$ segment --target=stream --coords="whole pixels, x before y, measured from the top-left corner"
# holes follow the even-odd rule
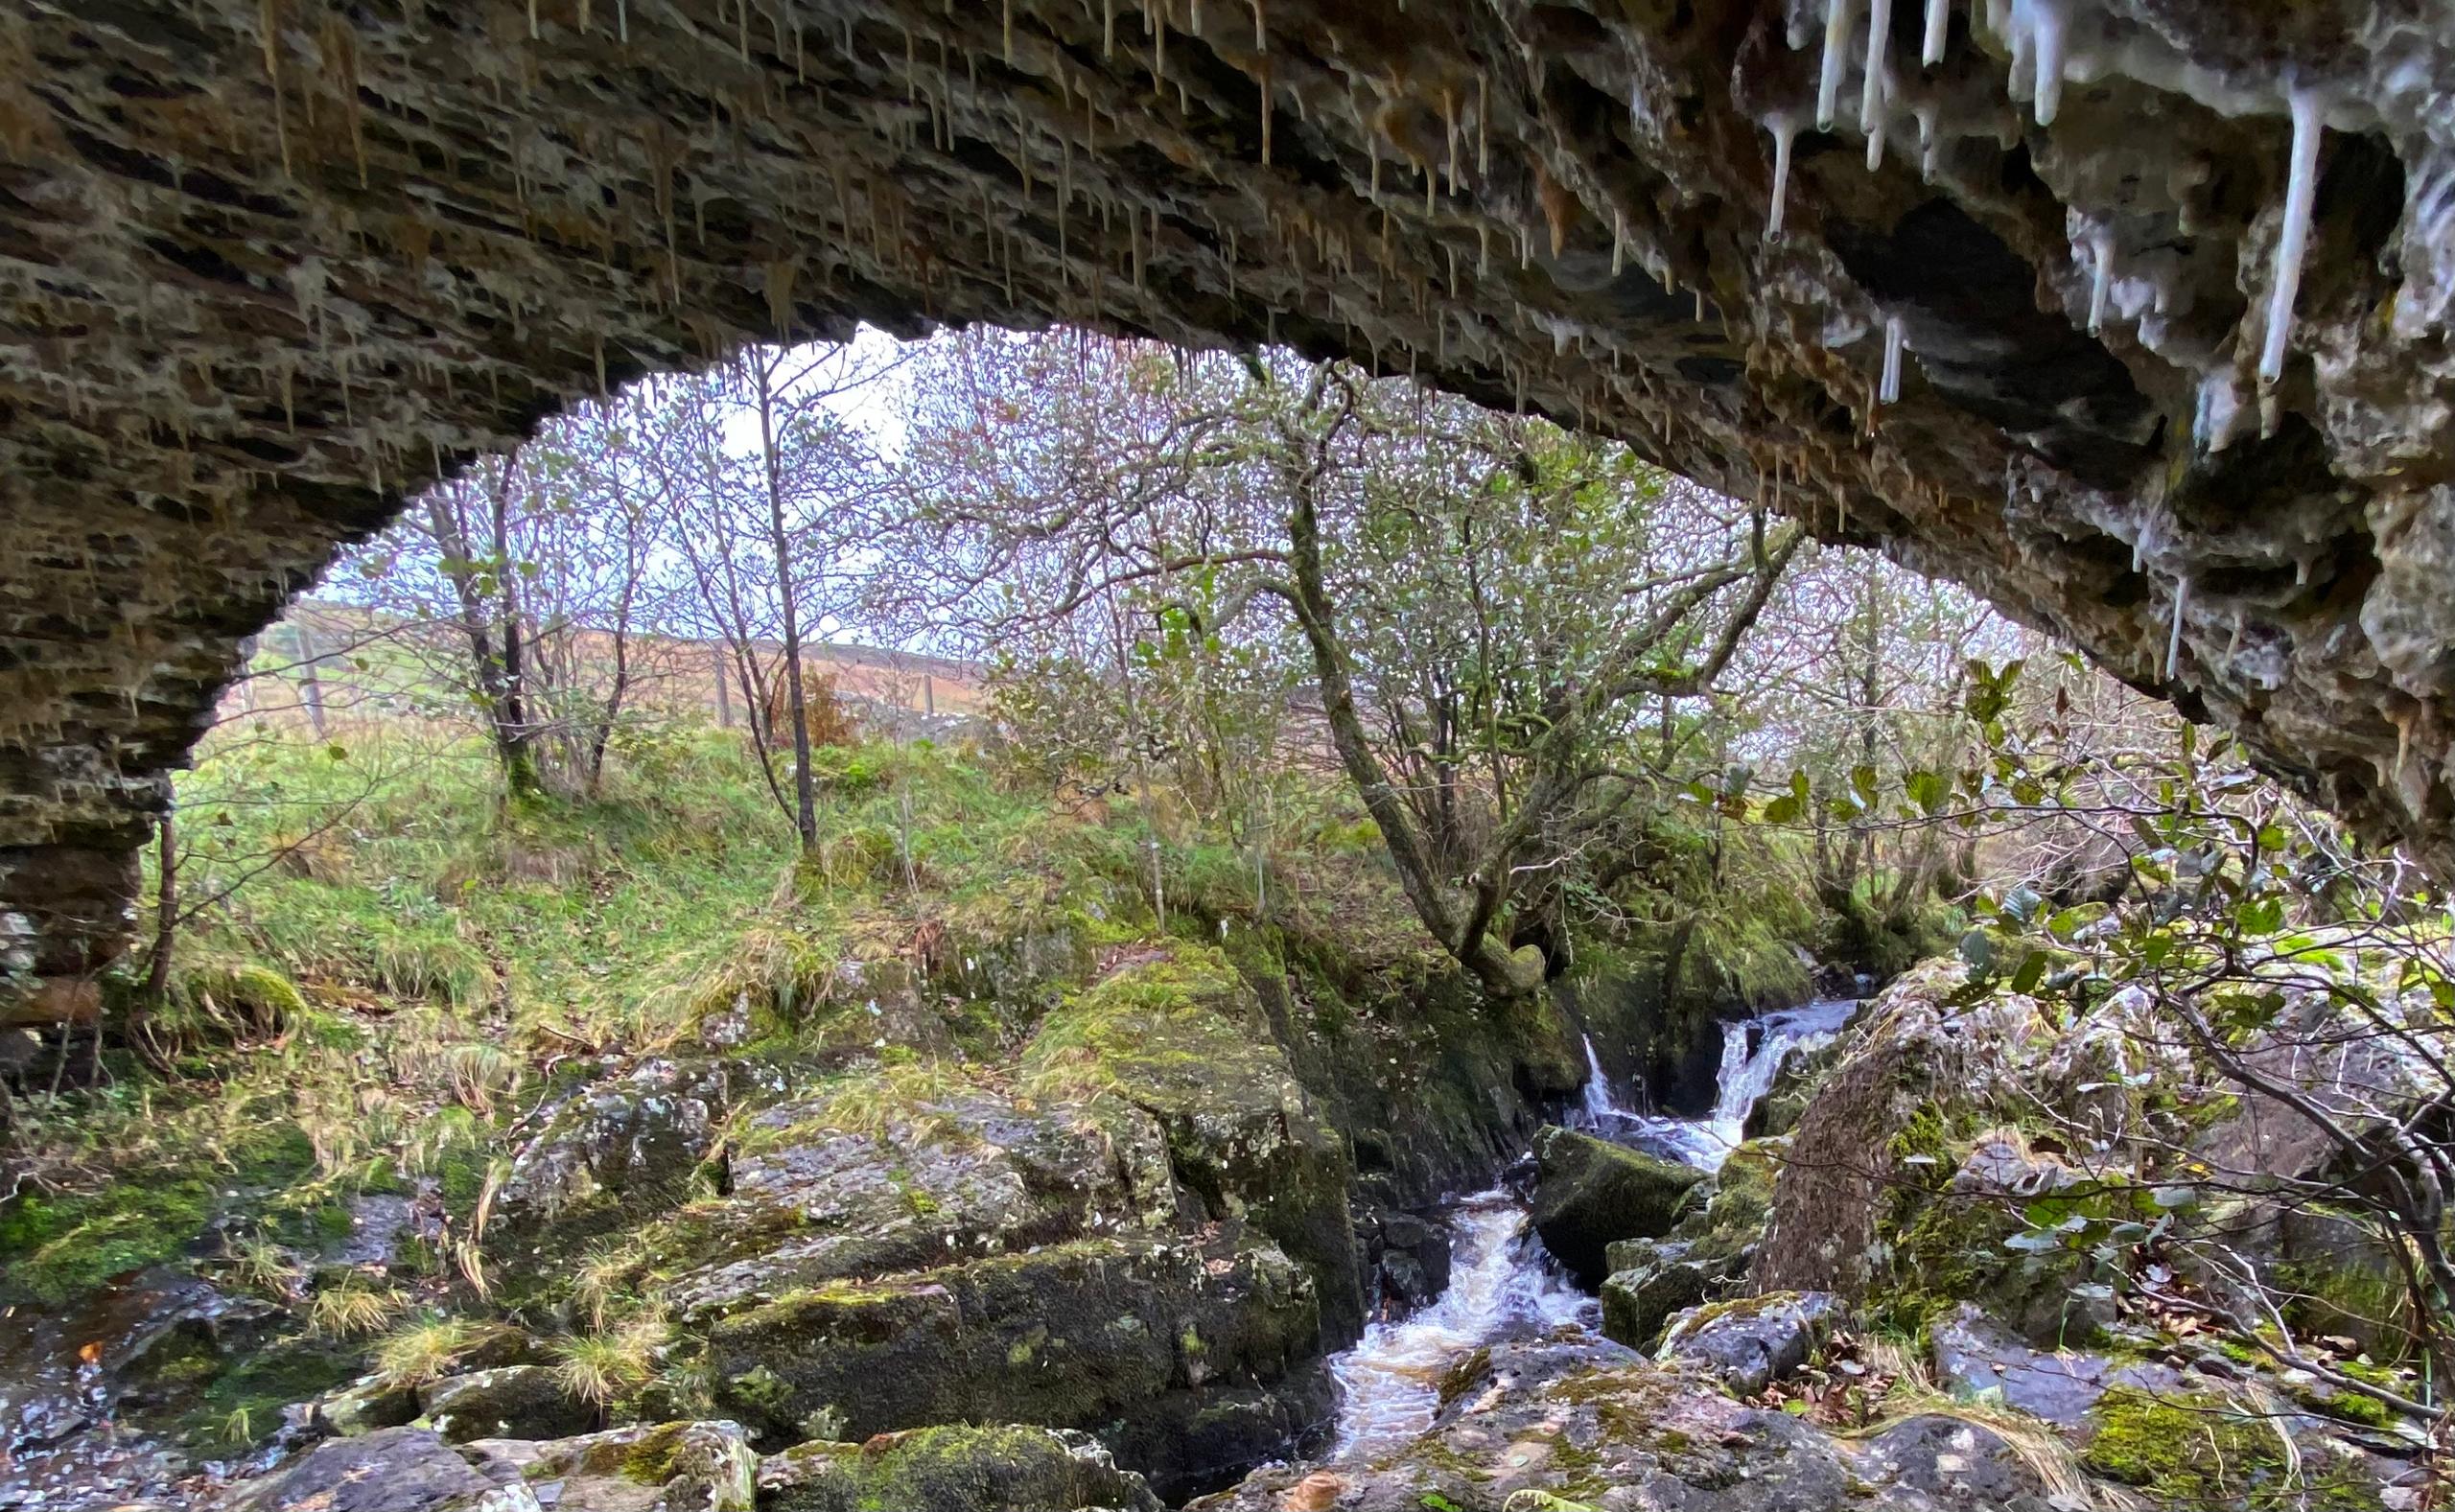
[[[1576,1289],[1531,1233],[1527,1206],[1503,1189],[1465,1198],[1451,1211],[1452,1281],[1438,1300],[1404,1318],[1373,1323],[1355,1345],[1330,1361],[1342,1396],[1337,1432],[1327,1462],[1365,1463],[1393,1452],[1431,1428],[1438,1410],[1439,1381],[1460,1358],[1497,1339],[1571,1324],[1594,1330],[1600,1323],[1599,1304]],[[1860,1005],[1854,999],[1819,999],[1799,1007],[1726,1023],[1714,1110],[1701,1120],[1630,1110],[1616,1100],[1589,1035],[1584,1043],[1591,1076],[1573,1124],[1619,1143],[1714,1172],[1743,1138],[1744,1122],[1790,1055],[1830,1042]]]

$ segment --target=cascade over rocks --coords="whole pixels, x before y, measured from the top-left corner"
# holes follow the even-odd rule
[[[1207,347],[1281,340],[1622,436],[1666,466],[1963,582],[2184,709],[2232,726],[2286,780],[2454,873],[2455,484],[2443,440],[2455,392],[2445,324],[2455,300],[2455,43],[2434,0],[1664,0],[1567,4],[853,0],[123,0],[0,12],[0,922],[15,977],[73,978],[119,947],[137,843],[249,635],[410,492],[585,395],[756,339],[1065,320]],[[48,991],[20,1013],[90,1013],[91,995]]]

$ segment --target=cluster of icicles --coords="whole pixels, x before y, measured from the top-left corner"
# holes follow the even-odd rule
[[[1914,0],[1822,0],[1822,54],[1814,111],[1779,109],[1763,120],[1774,141],[1773,183],[1766,236],[1781,236],[1794,141],[1812,119],[1816,130],[1832,130],[1835,125],[1863,10],[1865,39],[1858,115],[1871,173],[1882,164],[1894,84],[1888,58],[1894,9],[1909,10]],[[2282,88],[2281,101],[2292,126],[2287,195],[2275,258],[2258,375],[2262,384],[2272,384],[2281,376],[2311,221],[2326,102],[2318,89],[2299,84]],[[2087,0],[1981,0],[1971,19],[2005,44],[2010,54],[2009,92],[2014,101],[2030,103],[2038,126],[2050,126],[2060,109],[2063,85],[2075,65],[2071,45],[2076,14]],[[2087,326],[2093,336],[2103,324],[2113,274],[2114,238],[2100,231],[2088,239],[2092,293]],[[1945,60],[1952,0],[1925,0],[1921,64],[1931,67]],[[1898,316],[1886,319],[1880,401],[1897,403],[1905,336]],[[1923,174],[1933,173],[1937,132],[1936,106],[1915,105]],[[1794,46],[1809,38],[1793,35]]]

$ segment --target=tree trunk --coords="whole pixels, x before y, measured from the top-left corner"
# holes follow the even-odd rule
[[[770,387],[771,374],[763,355],[754,353],[751,359],[758,384],[757,396],[770,520],[771,546],[775,555],[784,647],[785,667],[795,758],[795,819],[804,850],[815,849],[817,843],[814,776],[809,737],[799,624],[782,495],[781,469],[774,429],[776,396]]]

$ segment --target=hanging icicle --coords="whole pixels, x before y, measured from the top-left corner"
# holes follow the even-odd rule
[[[2287,192],[2277,247],[2265,340],[2258,371],[2261,384],[2273,384],[2280,378],[2293,325],[2294,307],[2309,233],[2316,183],[2318,152],[2324,128],[2324,103],[2316,91],[2305,86],[2293,89],[2288,96],[2292,126]]]
[[[1790,174],[1793,148],[1801,124],[1796,112],[1784,111],[1767,118],[1765,125],[1774,137],[1774,172],[1765,235],[1768,240],[1781,238],[1784,228],[1788,182]]]
[[[1831,130],[1835,124],[1838,99],[1847,67],[1847,48],[1856,15],[1856,0],[1824,0],[1825,33],[1815,121],[1819,130]]]
[[[2172,616],[2163,671],[2164,678],[2169,681],[2175,676],[2182,643],[2185,612],[2189,593],[2189,581],[2186,576],[2178,578],[2172,607]]]
[[[1949,29],[1949,0],[1928,0],[1922,59],[1923,64],[1930,66],[1941,62],[1946,50]]]
[[[1879,389],[1879,401],[1886,406],[1899,402],[1905,337],[1903,322],[1898,316],[1890,316],[1885,321],[1883,359]]]

